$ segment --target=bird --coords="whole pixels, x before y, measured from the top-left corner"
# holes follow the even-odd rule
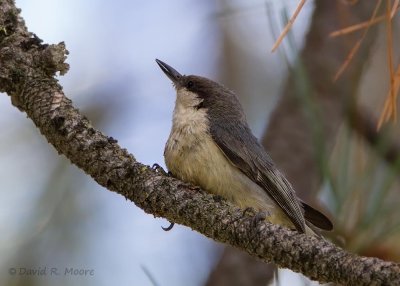
[[[212,194],[220,196],[243,209],[251,208],[266,214],[265,219],[271,223],[276,224],[311,235],[318,235],[319,230],[333,230],[333,223],[323,214],[299,199],[290,183],[283,174],[275,165],[271,158],[253,134],[246,120],[245,114],[236,94],[221,84],[204,77],[193,75],[183,75],[167,64],[156,58],[156,63],[172,82],[176,92],[176,97],[172,120],[172,127],[164,151],[164,160],[169,171],[174,177],[197,186]]]

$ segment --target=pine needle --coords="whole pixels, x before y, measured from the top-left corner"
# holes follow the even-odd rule
[[[376,17],[373,21],[370,20],[359,23],[342,29],[331,32],[329,36],[332,37],[336,37],[346,35],[348,34],[368,27],[368,25],[373,25],[377,23],[381,22],[387,18],[387,14]],[[399,5],[400,1],[400,0],[396,0],[396,1],[391,12],[391,20],[400,9]]]
[[[397,118],[396,99],[394,91],[394,77],[393,56],[393,44],[392,29],[391,6],[391,0],[387,0],[387,19],[386,23],[387,31],[387,41],[388,57],[388,61],[390,76],[390,90],[391,106],[393,118],[395,121]]]
[[[397,67],[394,79],[394,85],[390,90],[387,95],[382,112],[378,122],[377,129],[378,130],[380,129],[383,124],[384,123],[388,121],[392,115],[392,109],[390,109],[390,105],[392,100],[391,96],[392,92],[392,88],[394,94],[397,95],[399,91],[400,87],[400,63]]]
[[[394,19],[393,18],[397,12],[399,8],[399,6],[400,0],[395,0],[395,1],[392,8],[390,15],[390,19]]]
[[[386,19],[386,26],[387,46],[388,62],[390,77],[390,89],[385,101],[384,107],[381,113],[378,123],[377,127],[378,131],[381,128],[382,124],[390,120],[397,121],[397,103],[396,105],[398,91],[400,86],[400,64],[394,72],[393,59],[393,46],[392,23],[392,19],[399,4],[399,0],[395,0],[393,6],[391,4],[391,0],[387,0]]]
[[[372,23],[376,17],[376,15],[383,0],[379,0],[376,6],[375,7],[371,17],[365,30],[361,38],[358,40],[349,53],[344,62],[341,66],[338,71],[335,75],[333,81],[337,81],[337,80],[345,70],[356,53],[361,45],[362,42],[365,38],[369,29],[373,24]]]
[[[329,36],[332,37],[336,37],[345,35],[359,30],[368,27],[368,25],[373,25],[382,21],[386,19],[386,15],[383,15],[376,18],[372,21],[368,20],[345,28],[331,32]]]
[[[274,52],[279,46],[286,35],[289,31],[297,17],[300,11],[304,5],[306,1],[307,0],[301,0],[298,5],[294,13],[290,19],[289,20],[284,29],[274,44],[271,50],[271,52]]]

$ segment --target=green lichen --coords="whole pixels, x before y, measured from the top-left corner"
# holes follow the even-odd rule
[[[6,37],[8,35],[7,30],[5,26],[0,26],[0,33],[5,35]]]

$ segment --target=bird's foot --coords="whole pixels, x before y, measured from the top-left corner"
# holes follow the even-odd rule
[[[246,215],[248,215],[247,214],[252,216],[251,221],[252,219],[251,223],[253,227],[256,227],[259,222],[265,220],[268,214],[267,212],[263,211],[258,211],[251,207],[248,207],[243,210],[243,214]]]
[[[202,189],[198,186],[193,185],[189,185],[188,187],[190,190],[197,191],[197,192],[201,190]]]
[[[175,223],[171,222],[173,223],[170,222],[170,225],[167,227],[160,227],[165,231],[169,231],[174,227]]]
[[[167,173],[159,164],[155,163],[150,167],[158,173],[160,173],[165,176],[170,176],[173,175],[169,172]],[[165,231],[169,231],[173,228],[175,223],[171,222],[173,223],[170,222],[170,225],[167,227],[160,227]]]
[[[257,225],[260,221],[264,221],[266,218],[268,214],[267,212],[263,211],[259,211],[259,213],[258,211],[254,217],[253,215],[252,222],[253,227],[257,227]]]
[[[171,176],[173,175],[169,172],[166,172],[158,163],[154,163],[151,168],[155,171],[162,174],[162,175],[167,176]]]
[[[243,211],[243,215],[249,215],[253,216],[256,215],[256,210],[252,207],[246,207]]]
[[[224,197],[223,197],[219,195],[213,195],[213,197],[214,201],[219,203],[220,202],[224,201]]]

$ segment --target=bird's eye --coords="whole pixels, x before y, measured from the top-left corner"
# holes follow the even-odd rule
[[[194,85],[193,81],[188,81],[187,86],[187,88],[192,88]]]

